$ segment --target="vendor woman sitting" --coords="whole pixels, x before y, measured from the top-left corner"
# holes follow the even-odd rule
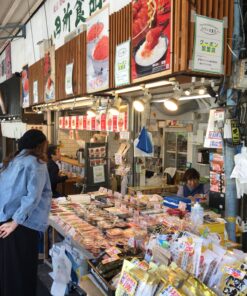
[[[177,195],[182,197],[189,198],[201,198],[208,194],[209,190],[209,184],[204,184],[200,183],[200,176],[199,172],[195,169],[193,168],[189,168],[185,173],[183,178],[184,184],[183,186],[180,186],[179,191],[178,189]]]

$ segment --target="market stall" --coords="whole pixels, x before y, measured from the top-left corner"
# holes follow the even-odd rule
[[[196,218],[194,206],[191,213],[185,210],[186,206],[182,201],[176,210],[163,205],[163,198],[157,195],[127,196],[122,200],[116,192],[113,197],[111,190],[100,188],[100,191],[82,195],[71,196],[71,201],[57,201],[53,202],[50,219],[50,226],[66,238],[65,248],[72,253],[71,248],[77,248],[83,254],[81,258],[88,260],[90,278],[97,284],[105,295],[123,295],[131,290],[135,293],[139,293],[139,289],[145,288],[146,295],[160,295],[161,291],[177,293],[176,295],[212,295],[222,295],[231,289],[239,293],[245,293],[246,289],[244,282],[245,270],[245,254],[238,249],[239,245],[229,241],[225,236],[225,221],[218,215],[210,211],[205,211],[201,223],[194,224]],[[81,269],[80,272],[76,270],[78,278],[74,281],[83,287],[84,280],[88,281],[87,269]],[[125,276],[129,279],[129,285]]]

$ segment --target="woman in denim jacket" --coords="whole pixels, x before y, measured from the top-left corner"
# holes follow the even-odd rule
[[[45,135],[41,131],[35,130],[28,130],[18,142],[18,151],[14,156],[10,157],[4,161],[0,174],[0,296],[36,296],[38,253],[38,232],[46,230],[52,194],[46,162],[47,142]]]

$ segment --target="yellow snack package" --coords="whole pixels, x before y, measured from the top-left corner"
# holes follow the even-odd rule
[[[126,260],[124,260],[123,268],[122,269],[120,279],[116,292],[115,296],[144,296],[142,295],[149,296],[153,296],[159,284],[159,280],[154,273],[150,273],[142,269],[135,264]]]

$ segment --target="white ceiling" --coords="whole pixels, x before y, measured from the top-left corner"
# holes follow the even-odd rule
[[[35,11],[43,1],[44,0],[0,0],[0,24],[1,26],[9,24],[25,24],[29,18]],[[18,33],[17,32],[17,30],[9,29],[8,28],[7,32],[0,29],[0,37],[7,36]],[[6,45],[9,41],[10,40],[0,40],[0,53],[1,53]]]

